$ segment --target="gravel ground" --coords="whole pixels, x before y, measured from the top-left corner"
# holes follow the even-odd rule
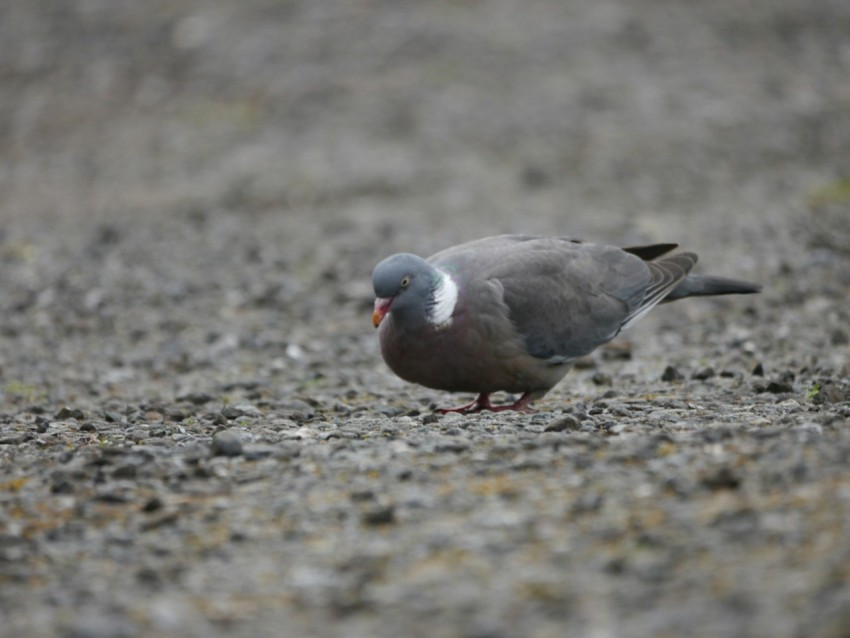
[[[850,212],[850,6],[843,0],[581,1],[211,1],[10,0],[0,10],[0,636],[333,636],[850,637]],[[676,241],[701,255],[700,271],[763,282],[760,296],[685,301],[658,309],[636,328],[587,360],[539,404],[538,414],[435,415],[431,408],[468,399],[404,384],[383,366],[370,320],[370,270],[381,257],[401,249],[425,254],[474,237],[517,231],[562,234],[621,244]]]

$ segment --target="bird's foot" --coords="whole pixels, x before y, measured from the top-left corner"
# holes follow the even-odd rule
[[[532,397],[530,392],[526,392],[518,398],[514,403],[504,406],[500,406],[494,409],[494,411],[501,411],[510,410],[530,414],[538,412],[530,406]]]
[[[465,405],[453,408],[444,408],[435,410],[438,414],[457,413],[465,414],[478,412],[484,410],[493,410],[494,408],[490,402],[489,398],[489,394],[483,393],[470,403]]]
[[[537,411],[530,407],[531,396],[531,392],[526,392],[512,404],[495,406],[491,404],[489,397],[489,393],[481,393],[475,400],[468,404],[454,408],[446,408],[434,410],[439,414],[456,413],[466,414],[475,413],[486,410],[491,412],[516,411],[526,413],[534,413]]]

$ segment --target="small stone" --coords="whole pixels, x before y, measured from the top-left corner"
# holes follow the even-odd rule
[[[121,446],[109,446],[102,449],[101,453],[103,457],[117,457],[125,455],[133,451],[133,448],[129,447]]]
[[[93,423],[89,422],[85,422],[87,423],[83,423],[80,427],[79,430],[83,432],[92,432],[96,431],[96,427]]]
[[[699,369],[693,373],[692,378],[696,380],[706,380],[715,376],[715,371],[713,367],[709,366],[706,366]]]
[[[571,510],[573,514],[581,514],[598,511],[603,506],[603,498],[601,494],[595,493],[580,494],[577,499],[572,503]]]
[[[442,440],[437,442],[434,446],[434,452],[443,453],[447,452],[452,453],[461,453],[469,449],[469,443],[461,439],[455,439],[451,440]]]
[[[51,484],[51,494],[69,494],[73,493],[74,489],[72,483],[64,479],[61,479]]]
[[[615,341],[615,342],[607,344],[601,349],[601,356],[603,360],[629,360],[632,358],[633,344],[629,341]]]
[[[576,402],[566,408],[566,412],[570,413],[578,419],[583,420],[587,418],[587,406],[582,402]]]
[[[775,394],[788,393],[793,392],[793,387],[790,383],[783,381],[770,381],[765,388],[765,391],[771,393]]]
[[[582,427],[579,419],[572,415],[568,415],[552,422],[544,428],[544,432],[578,431]]]
[[[243,448],[241,437],[238,431],[233,429],[219,431],[213,436],[212,447],[213,454],[219,456],[235,457],[242,454]]]
[[[754,376],[764,376],[764,369],[763,365],[759,361],[752,370],[751,374]]]
[[[78,409],[72,409],[67,407],[63,407],[58,410],[54,416],[58,420],[66,420],[72,418],[79,420],[83,419],[85,416],[82,410]]]
[[[125,464],[116,468],[113,473],[113,478],[118,479],[136,479],[138,472],[137,466],[133,464]]]
[[[276,447],[268,445],[253,445],[244,447],[243,455],[246,460],[252,461],[270,457],[274,455],[277,450]]]
[[[176,399],[179,401],[183,401],[191,403],[195,405],[202,405],[207,403],[213,401],[214,397],[206,392],[197,392],[181,396]]]
[[[148,567],[143,567],[136,572],[136,577],[141,583],[153,588],[158,588],[161,584],[161,578],[155,569]]]
[[[665,382],[671,382],[680,381],[684,378],[682,374],[674,367],[672,365],[668,365],[665,369],[660,379]]]
[[[366,488],[364,489],[355,490],[350,493],[350,497],[352,501],[357,502],[364,502],[371,501],[375,498],[375,494],[373,490]]]
[[[164,502],[158,497],[154,496],[147,501],[142,507],[142,512],[150,513],[159,510],[164,506]]]
[[[233,420],[242,417],[261,417],[262,413],[259,409],[252,405],[248,404],[228,406],[221,411],[222,416],[229,420]]]
[[[177,522],[179,518],[179,512],[176,510],[163,510],[163,511],[155,514],[141,523],[140,528],[143,531],[151,531]]]
[[[126,436],[127,440],[133,441],[135,443],[139,443],[146,440],[146,439],[150,438],[151,434],[149,430],[142,428],[136,427],[127,431]]]
[[[591,379],[594,384],[598,386],[610,386],[614,383],[611,375],[601,372],[597,372],[592,375]]]
[[[814,435],[819,436],[823,434],[823,428],[820,424],[813,422],[806,422],[800,424],[793,427],[792,430],[799,433],[807,435]]]
[[[118,505],[127,503],[128,499],[127,495],[120,491],[108,488],[96,493],[93,498],[96,501],[108,504]]]
[[[708,474],[702,478],[702,484],[708,488],[714,490],[728,489],[731,490],[737,489],[740,485],[740,480],[730,468],[724,466]]]
[[[288,460],[299,457],[302,449],[300,445],[289,443],[291,444],[280,444],[276,446],[273,454],[273,458],[284,460]]]
[[[189,417],[189,413],[184,410],[177,408],[166,410],[166,418],[170,421],[175,422],[179,422],[183,421]]]
[[[312,406],[307,402],[301,399],[295,398],[282,402],[278,407],[282,409],[288,410],[305,411],[309,411]]]
[[[391,505],[387,505],[369,509],[363,513],[362,519],[365,524],[374,526],[379,525],[392,524],[395,520],[395,508]]]

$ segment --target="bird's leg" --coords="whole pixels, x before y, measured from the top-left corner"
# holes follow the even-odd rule
[[[485,410],[495,412],[499,412],[511,410],[526,413],[532,413],[537,412],[529,406],[532,397],[530,392],[526,392],[512,404],[496,406],[492,405],[489,398],[489,393],[482,393],[473,401],[466,405],[455,408],[438,409],[436,412],[441,414],[452,413],[473,413]]]
[[[531,392],[525,392],[512,404],[498,406],[494,406],[486,408],[494,412],[508,411],[509,410],[526,413],[534,413],[537,411],[529,406],[532,399]]]
[[[439,414],[455,413],[472,413],[484,410],[493,410],[495,409],[490,402],[489,397],[489,393],[480,393],[477,398],[468,404],[454,408],[446,408],[434,410]]]

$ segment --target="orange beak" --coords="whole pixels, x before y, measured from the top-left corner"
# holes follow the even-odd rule
[[[372,322],[374,327],[377,328],[389,310],[392,299],[380,298],[375,300],[374,309],[372,317]]]

